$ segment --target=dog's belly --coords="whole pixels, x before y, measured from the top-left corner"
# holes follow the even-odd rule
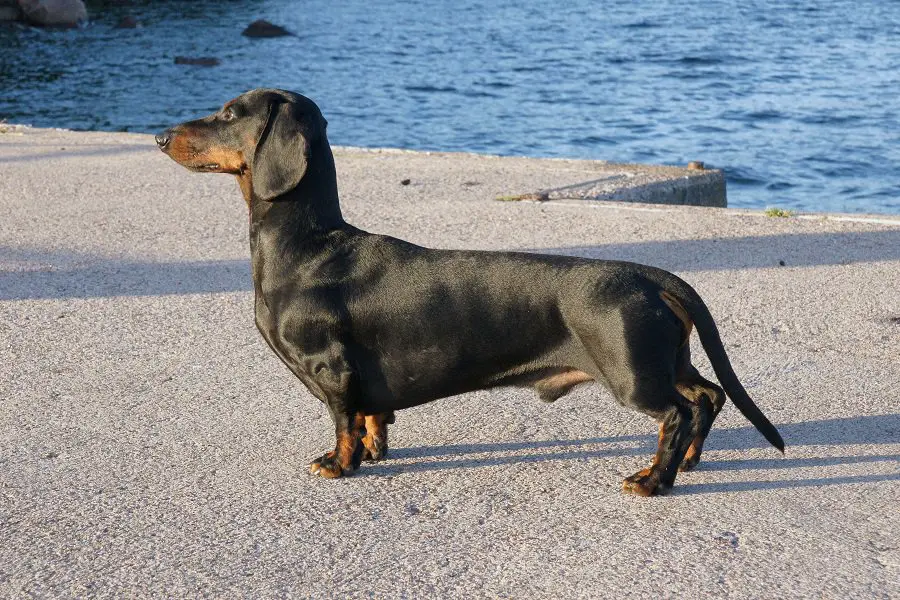
[[[567,369],[587,369],[592,364],[580,345],[563,326],[544,326],[533,324],[526,330],[523,323],[511,323],[505,328],[466,326],[465,319],[458,315],[456,327],[443,323],[448,328],[436,327],[429,329],[382,331],[377,335],[357,337],[360,343],[353,351],[355,364],[363,391],[363,400],[373,412],[405,408],[453,395],[503,385],[528,385],[540,378],[541,374]]]

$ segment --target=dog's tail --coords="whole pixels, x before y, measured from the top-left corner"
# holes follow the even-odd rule
[[[663,299],[677,315],[678,309],[672,306],[666,295],[678,302],[696,326],[700,340],[716,375],[727,395],[741,412],[771,444],[783,453],[785,446],[783,439],[777,430],[752,400],[735,374],[720,337],[718,329],[711,314],[699,294],[679,278],[676,285],[666,285],[662,295]]]

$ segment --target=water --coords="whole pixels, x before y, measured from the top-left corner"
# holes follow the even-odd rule
[[[761,208],[771,206],[803,210],[900,213],[900,120],[900,3],[875,0],[833,0],[818,7],[808,2],[733,0],[629,3],[570,0],[564,4],[535,0],[380,1],[278,0],[256,2],[220,1],[138,2],[128,6],[89,4],[93,22],[73,32],[0,27],[0,118],[36,126],[150,132],[212,110],[244,90],[262,86],[284,87],[316,99],[329,120],[329,137],[334,144],[598,159],[678,165],[696,159],[726,170],[730,206]],[[244,26],[263,17],[299,33],[297,38],[250,40],[239,35]],[[172,64],[176,55],[218,57],[222,65],[210,69]],[[144,25],[136,30],[116,30],[113,24],[129,13]]]

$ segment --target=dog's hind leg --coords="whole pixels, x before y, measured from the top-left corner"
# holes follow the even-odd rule
[[[704,443],[709,434],[714,421],[724,405],[726,396],[722,388],[698,375],[696,380],[690,381],[679,381],[676,386],[680,393],[696,406],[703,415],[703,426],[691,442],[687,452],[679,467],[679,471],[689,471],[696,467],[700,460]]]
[[[706,426],[705,412],[699,407],[693,404],[673,389],[668,403],[668,408],[661,410],[653,406],[659,402],[645,403],[639,398],[633,398],[629,401],[630,405],[645,413],[655,417],[660,421],[657,451],[650,466],[625,479],[623,483],[623,491],[642,496],[648,496],[667,493],[673,486],[679,465],[685,457],[692,442]]]
[[[394,412],[388,412],[372,415],[365,415],[364,422],[365,435],[361,438],[361,442],[364,447],[362,455],[362,459],[368,461],[377,461],[382,459],[386,456],[388,448],[388,432],[387,425],[394,422]]]
[[[696,369],[690,362],[690,353],[689,348],[686,344],[680,351],[677,359],[678,367],[676,386],[678,392],[696,406],[703,415],[704,426],[694,438],[684,458],[679,467],[679,471],[689,471],[696,467],[699,462],[705,440],[708,435],[715,420],[725,403],[726,397],[724,390],[716,384],[702,377]]]
[[[683,349],[686,333],[684,323],[669,311],[658,295],[649,291],[642,300],[634,297],[618,311],[600,311],[593,326],[576,322],[576,333],[607,387],[621,404],[654,418],[660,424],[657,450],[650,466],[625,479],[622,486],[624,492],[642,496],[665,494],[673,485],[680,465],[692,441],[704,430],[707,413],[684,397],[676,387],[682,361],[690,357]]]

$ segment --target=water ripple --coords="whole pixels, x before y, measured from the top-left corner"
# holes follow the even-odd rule
[[[308,0],[301,11],[289,0],[260,3],[201,0],[190,3],[92,3],[92,22],[82,29],[62,31],[0,26],[0,119],[42,126],[150,132],[211,110],[242,91],[257,86],[287,87],[314,97],[330,118],[329,137],[337,144],[593,158],[615,161],[681,164],[697,159],[725,169],[732,206],[900,213],[900,120],[896,98],[900,83],[900,13],[892,3],[875,0],[835,0],[813,6],[772,0],[690,0],[680,3],[604,3],[576,0],[560,5],[532,0],[458,1],[423,0],[414,6],[394,0],[377,3]],[[239,35],[245,24],[262,17],[296,31],[297,37],[252,41]],[[222,64],[210,69],[173,64],[175,56],[217,56]],[[137,17],[143,27],[124,31],[113,26],[127,13]],[[703,15],[703,31],[698,31],[696,15]]]

